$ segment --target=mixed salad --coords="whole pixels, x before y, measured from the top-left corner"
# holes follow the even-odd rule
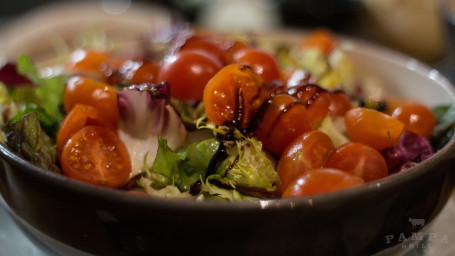
[[[367,86],[354,79],[349,58],[342,46],[328,30],[315,30],[296,45],[277,45],[264,49],[250,36],[229,37],[217,34],[197,33],[187,28],[179,28],[165,38],[156,34],[150,38],[140,55],[126,55],[117,51],[87,47],[73,51],[64,65],[63,72],[46,76],[28,56],[20,56],[16,62],[5,63],[0,69],[0,90],[2,141],[16,153],[42,168],[84,182],[151,196],[182,197],[195,199],[250,200],[310,195],[355,186],[400,172],[432,156],[452,136],[455,119],[455,106],[440,106],[432,109],[410,99],[369,98]]]

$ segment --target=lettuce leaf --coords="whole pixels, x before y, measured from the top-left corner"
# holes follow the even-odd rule
[[[52,140],[41,128],[39,121],[38,113],[34,111],[24,115],[20,120],[11,122],[5,127],[6,139],[6,143],[12,150],[32,163],[40,167],[56,173],[61,173],[61,172],[57,164],[57,154],[55,146]]]

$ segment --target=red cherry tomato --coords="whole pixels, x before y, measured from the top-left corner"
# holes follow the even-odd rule
[[[388,115],[372,109],[356,107],[351,109],[345,113],[345,123],[347,132],[353,141],[360,142],[372,147],[379,151],[392,146],[398,141],[404,129],[404,124],[400,121]]]
[[[205,88],[203,99],[205,110],[209,119],[217,125],[234,124],[241,129],[245,129],[249,127],[252,116],[255,115],[261,105],[269,96],[268,90],[263,81],[251,68],[237,64],[231,64],[226,66],[211,79]]]
[[[204,89],[207,83],[222,67],[221,62],[209,55],[201,51],[192,51],[188,50],[177,53],[162,65],[158,77],[158,81],[168,81],[171,86],[171,96],[180,100],[202,100]]]
[[[344,116],[345,113],[352,108],[352,105],[350,100],[346,93],[340,90],[338,90],[330,93],[330,97],[329,114],[331,116]]]
[[[328,192],[336,190],[343,189],[360,185],[364,183],[364,180],[360,177],[341,170],[329,168],[321,168],[308,171],[300,175],[294,180],[292,181],[283,193],[282,197],[296,197]]]
[[[265,148],[276,155],[281,155],[287,145],[297,137],[306,132],[312,130],[312,126],[304,103],[303,103],[291,95],[283,94],[274,96],[264,110],[264,112],[258,123],[254,133],[257,138],[262,141]]]
[[[228,52],[224,50],[215,42],[211,38],[200,36],[192,36],[186,40],[184,44],[181,46],[180,51],[195,50],[199,50],[204,52],[212,56],[218,60],[225,65],[232,63],[232,56]]]
[[[421,104],[417,103],[408,103],[398,107],[393,111],[392,116],[397,119],[403,122],[405,127],[404,130],[426,137],[430,137],[434,128],[435,124],[435,119],[434,114],[431,109]]]
[[[248,65],[252,67],[263,79],[267,84],[271,83],[275,80],[281,80],[280,70],[278,62],[275,57],[271,54],[265,51],[259,49],[253,48],[245,48],[237,51],[234,55],[234,62],[244,65]]]
[[[348,142],[335,149],[329,156],[326,163],[325,167],[340,169],[361,177],[366,181],[370,181],[386,177],[388,174],[387,164],[381,154],[373,148],[361,143],[353,142]]]
[[[290,183],[299,175],[311,170],[318,168],[323,167],[329,155],[334,148],[334,146],[330,138],[324,133],[320,131],[314,130],[300,135],[289,144],[281,155],[277,168],[277,172],[281,179],[281,183],[278,187],[281,193],[283,193]]]
[[[93,184],[114,188],[119,187],[126,183],[131,171],[131,161],[127,149],[116,133],[109,129],[101,126],[86,126],[72,136],[63,149],[60,161],[64,175],[77,180]]]
[[[114,124],[117,123],[119,116],[119,112],[117,104],[117,90],[112,86],[92,80],[92,79],[77,76],[69,79],[65,88],[64,95],[64,107],[66,112],[69,113],[76,104],[82,104],[91,106],[98,109],[104,116]]]
[[[307,84],[293,87],[289,90],[289,94],[293,95],[300,100],[305,104],[307,109],[308,117],[313,127],[317,127],[327,115],[329,111],[329,107],[331,98],[328,91],[314,84]]]
[[[60,155],[66,142],[78,131],[84,127],[88,125],[99,125],[110,128],[111,130],[115,130],[115,124],[111,122],[107,119],[105,115],[96,108],[86,105],[76,104],[68,114],[65,118],[61,125],[57,135],[57,153]]]
[[[134,84],[151,83],[157,83],[158,81],[158,74],[160,69],[159,64],[153,61],[149,62],[138,62],[136,67],[131,66],[131,68],[126,70],[125,75],[125,79],[130,82]]]

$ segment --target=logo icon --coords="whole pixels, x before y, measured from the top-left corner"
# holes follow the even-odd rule
[[[420,226],[420,228],[424,228],[423,227],[425,224],[425,219],[417,219],[409,218],[408,221],[411,222],[411,223],[414,229],[415,228],[418,226]]]

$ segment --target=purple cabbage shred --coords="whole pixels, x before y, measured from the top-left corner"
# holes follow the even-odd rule
[[[7,85],[14,86],[28,84],[32,84],[32,83],[29,79],[24,76],[20,75],[17,71],[17,67],[16,64],[12,63],[6,63],[0,67],[0,81]]]
[[[386,149],[381,152],[385,160],[390,174],[396,173],[404,170],[416,164],[421,162],[435,154],[431,146],[430,141],[426,137],[418,135],[405,131],[400,138],[400,139],[394,147]]]

